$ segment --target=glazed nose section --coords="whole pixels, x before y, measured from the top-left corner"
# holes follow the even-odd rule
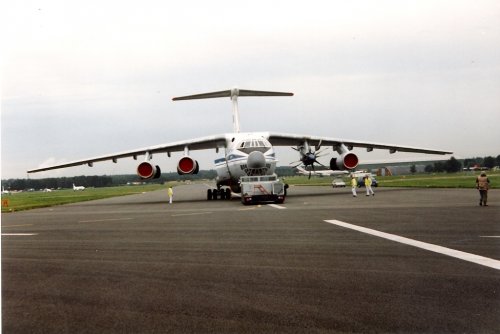
[[[266,162],[265,157],[263,153],[258,151],[252,151],[249,155],[247,159],[247,167],[250,169],[254,169],[263,168],[266,166]]]

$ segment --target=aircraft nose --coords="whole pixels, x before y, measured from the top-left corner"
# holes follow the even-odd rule
[[[258,151],[252,151],[249,155],[247,159],[247,167],[251,169],[263,168],[266,166],[266,162],[265,157],[263,153]]]

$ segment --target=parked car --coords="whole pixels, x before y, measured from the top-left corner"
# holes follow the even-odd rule
[[[364,178],[363,177],[359,177],[357,178],[358,188],[363,187],[365,186],[364,182]],[[373,176],[371,177],[372,183],[372,187],[378,187],[378,182]]]
[[[341,179],[334,179],[332,182],[332,186],[333,188],[342,187],[346,187],[346,183]]]

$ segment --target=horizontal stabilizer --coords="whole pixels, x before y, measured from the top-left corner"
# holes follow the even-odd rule
[[[228,90],[227,91],[223,91],[207,93],[192,95],[179,97],[175,97],[171,100],[175,101],[182,100],[200,99],[213,98],[225,97],[229,97],[231,96],[231,92],[232,91]]]
[[[293,93],[285,92],[277,92],[263,91],[245,90],[241,89],[243,90],[239,90],[239,96],[291,96],[295,95]]]
[[[198,99],[217,98],[221,97],[244,96],[293,96],[293,93],[283,92],[259,91],[253,90],[249,90],[233,88],[233,89],[229,90],[214,92],[192,95],[179,97],[175,97],[172,99],[173,101],[184,100]]]

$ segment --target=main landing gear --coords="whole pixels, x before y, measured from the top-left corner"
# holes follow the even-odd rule
[[[231,190],[228,188],[224,189],[208,189],[207,192],[207,200],[216,200],[220,198],[220,199],[225,200],[230,200],[231,198]]]

